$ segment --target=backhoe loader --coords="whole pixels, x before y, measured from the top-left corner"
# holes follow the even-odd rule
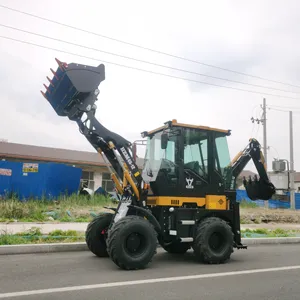
[[[105,67],[101,63],[97,67],[73,63],[68,64],[56,59],[58,66],[56,72],[51,68],[52,78],[47,77],[49,84],[45,86],[45,92],[41,91],[58,116],[66,117],[78,124],[80,132],[106,161],[120,199],[117,208],[109,208],[111,212],[100,214],[91,221],[86,230],[86,244],[93,254],[100,257],[109,257],[119,268],[129,270],[146,268],[152,260],[159,245],[169,253],[183,254],[191,248],[198,262],[213,264],[226,263],[235,249],[247,249],[241,242],[239,204],[236,200],[236,179],[247,164],[252,159],[257,169],[259,177],[244,179],[243,183],[250,200],[269,200],[276,192],[275,186],[270,182],[266,170],[264,159],[259,142],[255,139],[250,139],[248,145],[231,162],[226,138],[231,135],[231,131],[227,130],[180,123],[175,120],[166,121],[160,128],[140,133],[147,142],[144,165],[141,171],[133,157],[132,143],[118,134],[107,129],[95,117],[100,84],[105,78]]]

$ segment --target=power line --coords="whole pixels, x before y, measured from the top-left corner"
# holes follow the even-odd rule
[[[300,106],[284,106],[274,105],[270,105],[273,107],[281,108],[285,108],[290,110],[290,109],[294,110],[292,109],[299,109],[300,111]]]
[[[276,153],[277,154],[277,158],[281,157],[280,156],[278,150],[273,146],[268,146],[268,150],[270,150],[272,147],[273,149]],[[274,160],[274,157],[273,158]]]
[[[267,107],[270,109],[268,110],[271,110],[283,112],[288,112],[293,111],[291,112],[298,114],[296,113],[300,113],[300,109],[299,111],[291,110],[284,110],[282,109],[272,108],[272,106]]]
[[[253,113],[255,108],[258,108],[256,107],[260,105],[257,105],[253,108],[252,113],[252,117],[250,119],[253,124],[251,135],[254,134],[255,124],[257,124],[257,128],[256,133],[254,137],[256,138],[258,134],[260,127],[261,124],[263,124],[264,120],[263,116],[264,112],[261,112],[261,114],[258,118],[257,115],[257,111],[256,114],[256,118],[253,117]]]
[[[139,68],[116,63],[102,60],[100,60],[104,63],[110,64],[135,70],[157,75],[165,76],[166,77],[178,79],[191,82],[203,84],[218,87],[241,91],[251,93],[262,95],[267,95],[281,98],[285,98],[299,100],[298,98],[267,93],[250,90],[248,90],[232,87],[227,86],[223,86],[211,83],[204,82],[191,79],[177,76],[170,75],[143,69]],[[93,60],[98,61],[98,63],[100,59],[95,58],[75,53],[46,46],[26,41],[13,38],[5,36],[0,36],[0,38],[1,38],[14,41],[21,43],[30,45],[50,50],[57,51],[61,53],[63,53]]]
[[[56,41],[87,49],[100,52],[107,54],[116,56],[148,64],[177,71],[183,72],[196,75],[207,77],[211,78],[230,82],[247,85],[262,88],[279,91],[289,93],[300,94],[300,92],[296,92],[284,90],[266,86],[259,85],[238,81],[213,76],[191,71],[173,67],[155,63],[130,57],[124,55],[118,54],[108,51],[101,50],[97,48],[90,47],[67,41],[56,38],[41,34],[22,29],[2,24],[0,24],[0,26],[18,31],[23,32],[37,36]]]
[[[43,17],[30,13],[26,12],[13,8],[0,4],[0,7],[16,12],[36,18],[49,22],[62,26],[80,31],[86,33],[107,39],[111,40],[131,46],[145,50],[163,55],[190,62],[214,68],[233,73],[263,80],[293,87],[300,88],[300,86],[295,85],[279,81],[272,80],[254,75],[244,73],[213,65],[190,59],[161,51],[153,49],[139,45],[114,38],[94,32],[74,26],[63,23]]]

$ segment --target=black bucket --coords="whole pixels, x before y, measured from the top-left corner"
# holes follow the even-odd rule
[[[258,180],[256,176],[253,181],[250,177],[249,180],[244,179],[243,183],[247,193],[248,197],[252,200],[270,200],[275,193],[276,191],[275,186],[269,181],[264,180],[260,178]]]
[[[55,111],[60,116],[67,116],[72,107],[88,94],[92,92],[98,91],[98,87],[105,78],[105,69],[103,64],[101,64],[97,67],[88,66],[75,63],[67,64],[56,59],[59,66],[56,71],[50,69],[53,75],[52,79],[48,78],[49,84],[48,86],[44,84],[47,92],[41,92],[43,95],[49,102]]]

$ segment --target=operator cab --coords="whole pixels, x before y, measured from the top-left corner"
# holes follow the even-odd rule
[[[167,122],[165,126],[144,134],[147,138],[147,146],[143,171],[142,175],[145,182],[149,183],[153,194],[157,196],[172,196],[185,195],[188,197],[202,197],[208,194],[224,194],[225,173],[224,169],[230,165],[230,158],[227,140],[227,136],[230,135],[230,131],[201,126],[197,126],[179,123],[175,120],[172,121]]]

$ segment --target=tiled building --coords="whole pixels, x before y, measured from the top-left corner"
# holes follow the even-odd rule
[[[108,172],[107,165],[104,161],[101,155],[96,152],[80,151],[65,149],[53,148],[6,142],[0,142],[0,160],[36,163],[49,162],[61,163],[78,167],[83,170],[81,181],[81,185],[89,188],[95,190],[100,186],[109,192],[113,190],[113,183]],[[142,160],[138,158],[137,163],[140,169],[142,167]]]

